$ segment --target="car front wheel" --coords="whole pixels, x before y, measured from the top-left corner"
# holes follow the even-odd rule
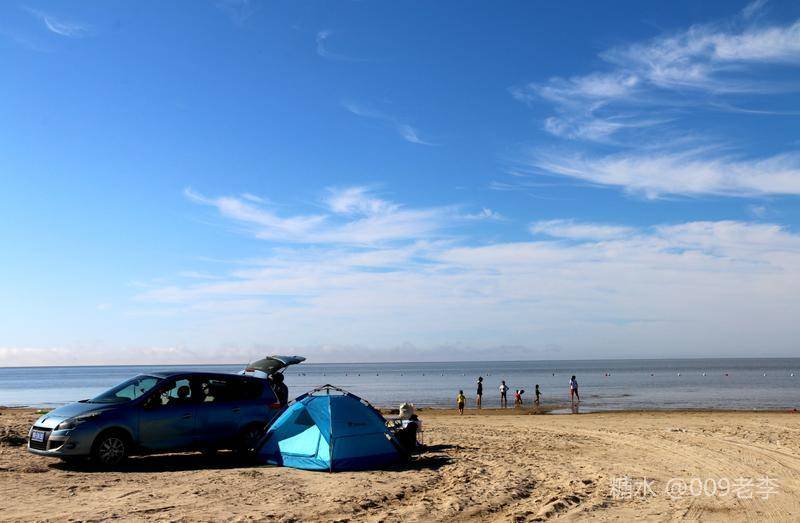
[[[99,436],[93,445],[92,454],[93,461],[97,464],[106,467],[118,465],[124,461],[128,455],[129,451],[129,445],[126,437],[122,434],[118,432],[109,432]]]

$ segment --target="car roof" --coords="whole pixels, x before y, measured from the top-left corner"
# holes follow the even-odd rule
[[[188,377],[197,376],[206,377],[229,378],[246,379],[249,377],[230,373],[207,372],[199,371],[168,371],[149,372],[147,375],[159,378],[166,379],[180,377]]]

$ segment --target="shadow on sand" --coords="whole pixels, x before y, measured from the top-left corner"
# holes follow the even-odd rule
[[[116,467],[106,468],[95,466],[88,461],[61,462],[51,463],[49,467],[65,471],[89,473],[116,472],[145,472],[150,473],[201,470],[220,470],[240,468],[258,468],[268,466],[259,462],[254,458],[243,457],[233,452],[220,452],[210,455],[197,452],[192,453],[160,454],[130,457],[122,464]],[[442,453],[448,450],[461,449],[459,445],[441,444],[424,447],[407,462],[390,468],[387,470],[435,470],[453,462],[453,458]]]
[[[131,457],[118,467],[105,468],[94,466],[87,461],[53,463],[49,467],[67,471],[94,472],[169,472],[199,470],[216,470],[254,467],[262,465],[253,459],[246,459],[231,452],[222,452],[212,455],[200,453],[172,454],[160,454]]]

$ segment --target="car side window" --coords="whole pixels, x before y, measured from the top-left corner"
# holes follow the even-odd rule
[[[170,382],[160,387],[155,396],[148,402],[148,406],[152,408],[154,407],[172,405],[182,405],[192,402],[192,390],[188,379],[182,379]]]
[[[262,395],[264,387],[263,383],[257,380],[251,379],[248,379],[240,381],[240,390],[242,399],[249,401],[258,400]]]
[[[154,386],[157,383],[158,379],[153,377],[146,377],[140,380],[132,380],[130,384],[114,393],[114,399],[127,400],[132,400],[137,398]]]
[[[200,388],[200,396],[197,400],[203,403],[218,403],[232,400],[234,388],[229,380],[217,378],[206,378],[201,381]]]

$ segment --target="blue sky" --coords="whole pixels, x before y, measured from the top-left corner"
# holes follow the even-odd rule
[[[0,188],[5,200],[0,211],[0,364],[237,362],[269,352],[305,353],[313,361],[795,355],[800,273],[800,8],[796,2],[408,2],[224,2],[7,2],[0,5],[0,119]]]

